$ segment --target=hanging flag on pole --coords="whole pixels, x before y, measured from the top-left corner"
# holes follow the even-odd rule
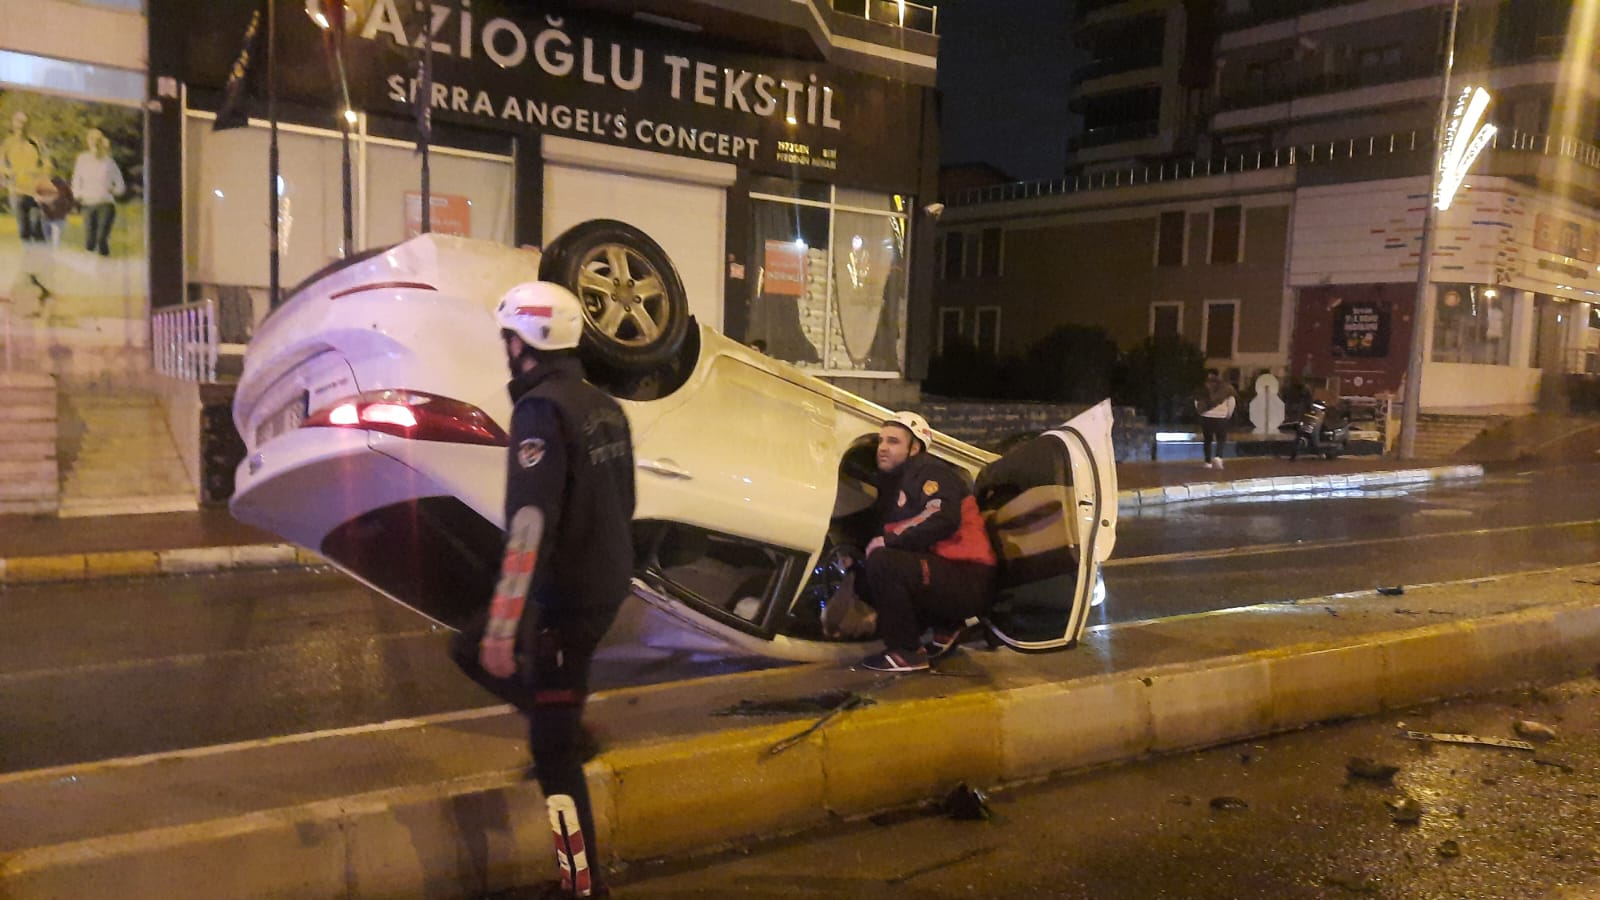
[[[241,43],[241,49],[230,70],[224,90],[224,96],[213,125],[213,131],[244,127],[248,124],[249,83],[251,68],[263,22],[262,6],[258,4],[252,13]]]

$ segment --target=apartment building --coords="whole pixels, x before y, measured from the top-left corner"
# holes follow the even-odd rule
[[[1054,181],[971,190],[948,197],[935,306],[937,335],[1009,348],[1009,340],[1067,322],[1104,325],[1123,344],[1172,326],[1201,345],[1211,363],[1249,375],[1258,369],[1335,378],[1347,394],[1399,393],[1405,373],[1417,298],[1416,281],[1449,32],[1450,0],[1220,0],[1214,4],[1124,0],[1084,4],[1077,33],[1097,57],[1074,95],[1085,124],[1072,174]],[[1423,378],[1423,409],[1526,408],[1552,397],[1559,373],[1595,370],[1600,343],[1600,268],[1600,151],[1594,4],[1549,0],[1461,0],[1451,92],[1482,86],[1493,96],[1486,118],[1500,129],[1448,211],[1438,214],[1432,285],[1425,295],[1435,307]],[[1163,278],[1162,234],[1177,235],[1181,209],[1189,237],[1178,278]],[[1123,118],[1093,118],[1089,101],[1141,90],[1143,101],[1115,104]],[[1227,240],[1218,260],[1215,221],[1231,222],[1240,209],[1240,252],[1233,263]],[[1222,341],[1215,313],[1232,308],[1240,339]],[[1208,253],[1194,254],[1195,222],[1211,221]],[[1204,88],[1194,70],[1197,59],[1207,66]],[[1051,272],[1032,284],[1026,273]]]

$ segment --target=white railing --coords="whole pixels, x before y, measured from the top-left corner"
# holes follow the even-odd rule
[[[1432,148],[1432,130],[1394,133],[1378,136],[1335,140],[1268,150],[1105,171],[1059,179],[1010,183],[963,190],[942,199],[952,206],[1007,201],[1243,173],[1413,152]],[[1586,167],[1600,170],[1600,147],[1571,137],[1528,133],[1512,129],[1498,133],[1489,145],[1492,150],[1569,158]]]
[[[218,356],[219,334],[214,300],[207,300],[154,310],[151,317],[153,364],[160,374],[188,381],[215,382]]]

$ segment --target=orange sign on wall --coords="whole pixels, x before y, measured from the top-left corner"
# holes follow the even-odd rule
[[[470,237],[471,227],[471,201],[463,195],[432,193],[429,199],[431,210],[430,231],[434,233]],[[410,238],[422,233],[422,194],[417,191],[406,191],[404,195],[404,213],[405,237]]]
[[[762,293],[769,295],[790,296],[804,296],[806,287],[806,245],[793,241],[768,240],[765,244]]]

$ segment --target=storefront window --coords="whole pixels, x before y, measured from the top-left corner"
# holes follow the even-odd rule
[[[902,367],[902,347],[907,289],[907,197],[763,177],[752,180],[753,272],[747,333],[733,336],[764,349],[777,358],[829,372],[866,372],[898,374]]]
[[[209,117],[191,117],[187,131],[185,245],[188,280],[206,295],[230,295],[229,288],[265,293],[269,280],[268,249],[270,221],[267,212],[268,130],[257,126],[214,132]],[[342,149],[338,132],[295,127],[280,128],[280,283],[286,290],[341,255],[343,240]],[[421,231],[420,163],[410,144],[357,135],[351,136],[354,245],[349,251],[398,243]],[[482,153],[456,153],[436,147],[430,155],[431,227],[434,232],[461,235],[505,243],[511,241],[512,168],[508,158]]]
[[[1448,284],[1437,286],[1432,355],[1432,362],[1495,365],[1509,365],[1513,307],[1511,300],[1501,289],[1474,284]]]

